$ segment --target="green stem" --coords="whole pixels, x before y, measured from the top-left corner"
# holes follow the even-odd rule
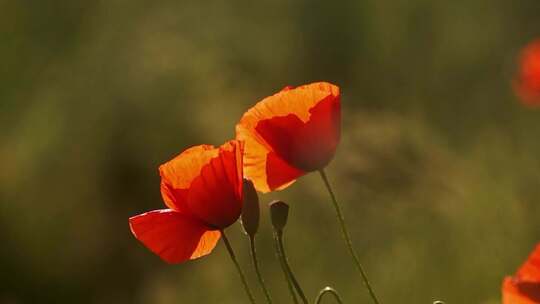
[[[267,301],[270,304],[272,304],[272,302],[270,294],[266,286],[263,278],[260,271],[259,263],[256,252],[255,241],[255,237],[250,237],[250,248],[253,265],[260,285],[263,291]]]
[[[298,282],[289,265],[285,250],[284,251],[282,232],[280,231],[276,231],[276,236],[280,252],[281,252],[282,257],[287,273],[289,276],[298,294],[302,300],[303,303],[305,304],[309,303],[303,291]]]
[[[315,304],[320,304],[324,295],[329,293],[333,295],[335,299],[338,303],[343,304],[343,302],[341,299],[339,294],[334,288],[330,287],[324,287],[319,293],[315,300]]]
[[[331,187],[327,177],[323,169],[322,168],[319,172],[324,183],[331,197],[336,213],[341,229],[343,237],[345,241],[350,254],[353,258],[354,262],[362,277],[364,284],[368,290],[371,297],[374,303],[379,304],[379,302],[371,286],[366,273],[364,270],[354,249],[352,243],[350,236],[346,227],[345,221],[339,204]]]
[[[298,304],[298,300],[295,293],[294,288],[291,282],[291,279],[288,273],[286,265],[284,261],[286,259],[284,259],[278,244],[279,243],[278,239],[277,232],[274,232],[275,250],[286,281],[289,291],[294,303]]]
[[[242,282],[245,291],[251,303],[254,304],[256,303],[254,298],[250,290],[245,277],[237,260],[235,254],[227,237],[224,231],[220,230],[221,234],[229,254],[238,272]]]

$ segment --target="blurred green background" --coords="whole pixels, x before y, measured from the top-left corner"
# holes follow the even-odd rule
[[[430,303],[438,298],[449,303],[499,303],[501,279],[515,270],[540,238],[540,111],[522,107],[510,90],[516,55],[523,44],[540,35],[539,0],[473,0],[441,1],[416,0],[308,1],[171,1],[114,0],[106,1],[0,1],[0,235],[0,303],[247,303],[222,242],[207,258],[175,266],[166,265],[137,242],[128,229],[127,217],[162,206],[157,166],[189,146],[202,143],[220,144],[234,136],[234,125],[248,106],[286,86],[321,80],[333,81],[342,88],[343,128],[342,142],[328,173],[343,204],[356,247],[382,303]],[[330,283],[341,292],[346,303],[370,303],[343,245],[328,196],[317,175],[308,175],[283,192],[260,196],[263,204],[278,197],[291,203],[291,218],[285,235],[290,261],[307,293],[313,298],[317,290]],[[258,245],[264,274],[277,303],[288,303],[289,297],[273,253],[266,207]],[[262,303],[248,255],[247,242],[236,223],[229,232],[252,285]]]

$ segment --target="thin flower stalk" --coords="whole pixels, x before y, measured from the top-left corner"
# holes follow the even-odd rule
[[[282,232],[280,231],[276,231],[275,236],[276,246],[278,246],[278,249],[281,254],[281,258],[286,271],[296,291],[304,304],[307,304],[308,302],[304,292],[294,274],[288,262],[287,256],[283,245],[283,241]]]
[[[256,303],[252,293],[250,289],[246,279],[238,262],[236,256],[232,247],[226,235],[222,229],[221,231],[221,235],[231,259],[233,262],[241,279],[244,289],[250,301],[250,303],[254,304]]]
[[[380,303],[372,288],[366,273],[355,251],[349,234],[347,229],[342,211],[340,206],[331,187],[325,172],[322,168],[319,172],[322,179],[331,197],[331,199],[335,209],[337,218],[341,228],[342,234],[349,252],[352,257],[357,268],[360,273],[363,280],[364,284],[368,290],[371,297],[374,303],[378,304]]]
[[[253,265],[260,285],[262,289],[268,304],[272,304],[272,300],[270,294],[270,293],[265,283],[260,271],[259,261],[257,256],[255,243],[255,239],[254,237],[250,237],[250,249]]]
[[[275,248],[275,252],[283,272],[288,288],[289,292],[294,303],[294,304],[298,304],[298,300],[289,274],[287,270],[287,266],[286,266],[284,257],[283,256],[279,247],[277,237],[277,233],[274,233]]]

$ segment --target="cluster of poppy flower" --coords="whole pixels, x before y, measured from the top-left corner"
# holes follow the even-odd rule
[[[167,209],[151,211],[129,218],[132,234],[148,248],[168,263],[179,263],[205,256],[211,252],[222,236],[229,249],[223,230],[237,221],[242,213],[246,199],[251,202],[256,190],[263,193],[286,188],[298,178],[309,172],[319,171],[333,199],[350,252],[356,262],[374,302],[378,303],[353,249],[334,195],[331,190],[323,170],[332,159],[340,139],[341,114],[340,109],[340,91],[338,87],[325,81],[296,87],[287,87],[275,94],[262,100],[246,112],[236,126],[236,139],[227,142],[221,146],[202,145],[191,147],[158,168],[161,178],[161,193]],[[540,303],[540,244],[514,277],[505,278],[502,285],[503,304],[523,304]],[[514,82],[515,93],[527,106],[540,106],[540,39],[525,47],[520,56],[518,74]],[[249,235],[250,225],[258,225],[258,208],[257,204],[257,223],[245,221],[244,226]],[[323,291],[334,291],[329,287]]]
[[[286,188],[302,175],[314,171],[319,171],[327,183],[323,169],[332,159],[340,139],[340,94],[338,86],[325,82],[319,82],[293,88],[289,87],[259,102],[245,113],[236,127],[236,139],[227,142],[221,146],[202,145],[191,147],[159,167],[162,197],[168,209],[155,210],[129,218],[132,234],[153,252],[169,263],[178,263],[208,255],[222,237],[231,256],[237,267],[251,303],[255,302],[223,230],[236,222],[242,214],[242,223],[252,242],[252,253],[259,280],[270,304],[270,297],[258,272],[253,240],[258,224],[258,199],[256,190],[263,193]],[[288,208],[284,203],[276,203],[272,211],[274,228],[278,231],[283,228]],[[295,281],[298,294],[305,300],[303,293]],[[288,279],[295,280],[287,264]]]
[[[129,219],[131,230],[137,239],[168,263],[179,263],[209,254],[220,239],[220,231],[235,223],[241,214],[243,199],[243,178],[250,180],[258,191],[265,192],[285,188],[305,173],[324,168],[332,158],[340,139],[340,95],[338,87],[329,83],[321,82],[293,88],[288,86],[280,92],[261,101],[243,115],[236,127],[236,138],[219,147],[200,145],[188,149],[160,167],[162,197],[168,209],[154,210]]]

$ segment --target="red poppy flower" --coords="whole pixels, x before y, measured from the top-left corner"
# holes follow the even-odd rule
[[[529,106],[540,106],[540,40],[536,40],[529,44],[522,51],[519,60],[519,69],[518,74],[514,83],[514,88],[516,93],[524,103]]]
[[[169,263],[178,263],[210,254],[220,238],[220,230],[230,226],[239,218],[242,207],[242,160],[243,144],[238,141],[231,141],[218,148],[208,145],[202,145],[189,148],[170,161],[160,166],[159,170],[161,178],[161,194],[166,205],[169,209],[156,210],[132,217],[129,220],[131,230],[135,237],[153,252]]]
[[[518,270],[515,276],[511,277],[507,277],[504,279],[502,288],[503,304],[536,304],[540,303],[540,244],[538,244],[535,250],[531,254],[527,260]]]
[[[265,98],[245,113],[236,127],[237,139],[245,141],[244,164],[244,175],[254,183],[257,190],[264,192],[285,188],[301,176],[309,172],[324,168],[332,159],[340,139],[340,128],[341,120],[339,87],[325,82],[320,82],[296,87],[287,87],[273,96]]]

